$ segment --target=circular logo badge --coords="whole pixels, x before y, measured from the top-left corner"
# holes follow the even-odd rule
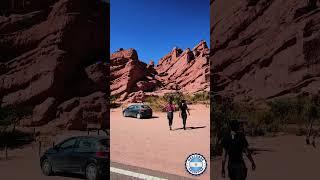
[[[192,175],[196,176],[200,175],[204,173],[207,167],[207,162],[205,158],[200,154],[191,154],[187,159],[185,163],[186,170]]]

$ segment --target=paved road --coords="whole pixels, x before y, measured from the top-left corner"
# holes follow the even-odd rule
[[[110,179],[113,180],[119,180],[146,179],[163,180],[193,180],[190,178],[184,177],[170,174],[162,172],[152,170],[138,167],[121,164],[112,162],[111,165],[111,170]]]

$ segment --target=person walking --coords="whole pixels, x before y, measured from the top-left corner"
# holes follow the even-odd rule
[[[181,117],[183,122],[183,129],[186,130],[187,112],[190,116],[190,113],[187,105],[185,100],[182,100],[179,107],[180,111],[179,117]]]
[[[172,129],[173,119],[173,115],[175,108],[174,104],[173,103],[172,99],[169,99],[169,101],[167,105],[166,106],[167,118],[169,123],[169,127],[171,131]]]
[[[256,170],[256,166],[254,161],[251,155],[251,153],[247,146],[249,146],[245,136],[241,131],[239,122],[236,120],[232,120],[230,123],[231,132],[226,135],[225,136],[222,141],[223,150],[222,169],[222,177],[225,178],[225,164],[228,158],[228,175],[230,179],[231,180],[246,180],[247,174],[247,168],[243,158],[243,153],[245,153],[250,161],[252,166],[252,170]]]

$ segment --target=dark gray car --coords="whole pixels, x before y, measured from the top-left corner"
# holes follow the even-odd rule
[[[152,116],[152,109],[147,105],[130,105],[130,106],[123,110],[123,116],[126,117],[135,117],[139,119],[144,118],[151,118]]]
[[[45,175],[51,175],[57,172],[73,173],[85,175],[87,179],[92,180],[96,180],[100,179],[109,175],[109,162],[108,139],[104,136],[81,136],[77,137],[74,137],[67,139],[61,143],[52,148],[48,149],[40,159],[40,164],[42,171]]]

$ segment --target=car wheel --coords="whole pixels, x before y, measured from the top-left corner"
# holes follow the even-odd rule
[[[136,118],[141,119],[142,117],[142,115],[138,113],[136,116]]]
[[[42,164],[41,168],[44,175],[49,176],[53,174],[52,167],[52,166],[49,160],[47,159],[45,159]]]
[[[86,175],[85,173],[87,180],[97,180],[99,179],[98,172],[96,165],[93,163],[91,163],[87,165],[86,168]]]

